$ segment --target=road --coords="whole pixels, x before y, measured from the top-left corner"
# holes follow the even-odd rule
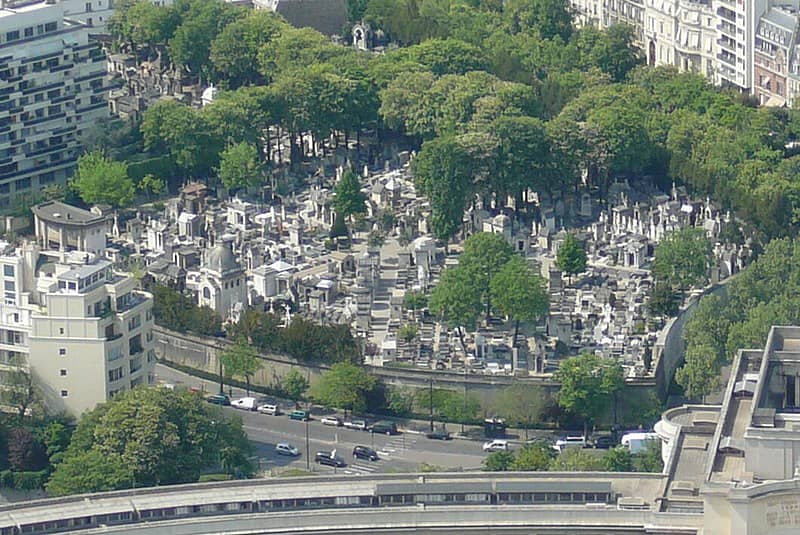
[[[309,466],[313,471],[350,474],[382,473],[417,471],[422,463],[448,468],[479,469],[485,456],[481,442],[461,439],[447,441],[431,440],[420,434],[409,432],[390,436],[324,425],[318,419],[326,414],[322,409],[314,408],[311,421],[307,423],[290,420],[286,415],[274,416],[224,407],[226,413],[241,417],[244,429],[254,446],[262,469],[274,473],[293,468],[305,470],[307,466],[306,435],[307,430],[310,457]],[[188,375],[163,365],[156,365],[156,376],[159,381],[203,390],[211,393],[218,391],[218,384]],[[314,464],[313,458],[317,451],[329,451],[333,449],[348,463],[347,467],[338,469]],[[363,445],[373,447],[382,459],[376,462],[357,460],[352,457],[352,450],[355,445]],[[298,459],[275,454],[275,445],[280,442],[287,442],[297,447],[302,453]],[[232,397],[245,396],[244,391],[234,388]]]

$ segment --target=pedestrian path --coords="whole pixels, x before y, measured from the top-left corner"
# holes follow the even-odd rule
[[[355,462],[350,464],[342,470],[342,472],[349,475],[368,474],[372,473],[378,470],[379,466],[375,463],[371,463],[367,464],[367,460],[362,462]]]

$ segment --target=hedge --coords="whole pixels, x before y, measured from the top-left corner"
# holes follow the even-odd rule
[[[43,488],[49,476],[49,470],[45,469],[40,471],[26,471],[16,472],[9,470],[4,470],[0,471],[0,486],[6,488],[14,488],[20,490],[37,490]]]

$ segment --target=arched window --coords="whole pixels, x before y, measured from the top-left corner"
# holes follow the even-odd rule
[[[203,288],[203,298],[205,299],[209,299],[211,298],[211,294],[209,289],[207,286]]]

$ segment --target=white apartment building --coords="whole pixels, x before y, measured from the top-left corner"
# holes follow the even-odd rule
[[[79,137],[98,120],[109,115],[104,81],[106,71],[105,56],[98,44],[89,37],[89,28],[79,22],[65,18],[65,5],[53,0],[23,3],[0,0],[0,209],[8,207],[16,195],[32,193],[49,184],[65,182],[72,173],[79,155]]]
[[[60,0],[64,7],[66,17],[80,22],[92,28],[89,33],[105,33],[108,21],[113,13],[115,0]]]

